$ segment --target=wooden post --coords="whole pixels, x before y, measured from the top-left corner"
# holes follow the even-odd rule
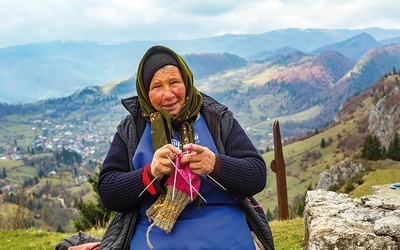
[[[284,159],[283,154],[281,138],[280,130],[278,121],[275,121],[273,127],[274,152],[274,158],[271,162],[270,166],[272,171],[276,173],[277,186],[278,204],[279,220],[286,220],[289,218],[288,209],[287,186],[286,181],[286,172]]]

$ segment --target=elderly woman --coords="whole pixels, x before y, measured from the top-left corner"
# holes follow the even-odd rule
[[[125,99],[121,102],[130,114],[120,123],[102,167],[98,182],[98,189],[103,205],[108,209],[118,212],[116,217],[108,229],[101,245],[102,249],[108,249],[120,243],[127,249],[145,249],[154,247],[156,249],[256,249],[251,232],[257,223],[248,223],[248,219],[258,221],[262,228],[255,229],[262,243],[261,247],[273,249],[272,237],[268,225],[261,215],[251,216],[243,209],[243,204],[253,201],[247,208],[256,206],[255,199],[248,199],[263,189],[266,184],[266,167],[265,162],[230,111],[226,107],[210,97],[198,91],[194,86],[192,73],[182,57],[170,49],[162,46],[154,46],[149,49],[142,58],[138,68],[136,83],[137,96]]]

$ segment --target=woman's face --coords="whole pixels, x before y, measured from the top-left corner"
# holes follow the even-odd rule
[[[181,108],[184,103],[186,95],[186,91],[185,84],[180,73],[179,69],[175,66],[171,65],[167,65],[159,69],[154,75],[150,83],[149,92],[149,97],[150,101],[154,108],[158,111],[165,110],[174,115],[177,115],[181,109]]]

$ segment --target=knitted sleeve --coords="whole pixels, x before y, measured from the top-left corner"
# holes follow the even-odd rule
[[[246,197],[255,195],[264,189],[266,184],[266,164],[262,157],[259,153],[238,122],[234,118],[232,130],[225,143],[225,154],[220,154],[221,163],[218,180],[229,192],[239,197]]]
[[[145,188],[142,177],[143,173],[143,169],[130,171],[130,166],[127,146],[126,145],[118,133],[116,133],[103,164],[98,181],[98,189],[101,200],[104,206],[108,209],[119,212],[129,212],[139,205],[140,200],[150,195],[146,192],[139,197],[140,192]]]

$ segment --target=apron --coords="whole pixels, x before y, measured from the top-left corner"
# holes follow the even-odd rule
[[[236,198],[213,183],[205,176],[205,175],[201,175],[201,183],[199,192],[207,202],[202,201],[200,206],[191,201],[178,217],[171,232],[167,233],[155,227],[150,230],[149,237],[154,249],[245,249],[254,249],[254,243],[249,229],[243,214],[238,206],[238,202]],[[148,249],[146,235],[147,229],[151,225],[146,214],[146,210],[153,204],[159,195],[155,195],[149,197],[141,203],[138,219],[133,237],[131,241],[131,249]],[[147,123],[140,142],[133,158],[133,165],[135,169],[139,168],[143,168],[146,164],[151,162],[154,152],[152,147],[150,123]],[[207,147],[212,151],[217,154],[217,150],[204,118],[201,116],[194,122],[194,135],[195,143]],[[182,146],[179,140],[178,133],[175,133],[171,143],[182,150]]]

